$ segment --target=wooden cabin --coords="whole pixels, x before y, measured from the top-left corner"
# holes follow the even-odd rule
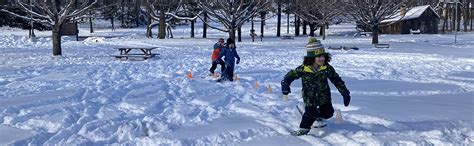
[[[381,34],[409,34],[413,32],[424,34],[438,34],[438,25],[440,21],[440,17],[433,8],[429,5],[420,6],[414,7],[405,12],[402,8],[398,13],[393,15],[393,18],[385,20],[381,22]]]

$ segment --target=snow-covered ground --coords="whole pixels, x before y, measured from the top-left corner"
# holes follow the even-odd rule
[[[349,107],[343,107],[341,95],[332,87],[334,108],[341,110],[343,121],[338,123],[334,118],[328,120],[328,127],[320,131],[312,130],[310,135],[296,137],[289,135],[290,131],[297,129],[301,118],[294,105],[301,103],[301,84],[299,80],[293,83],[289,101],[283,101],[279,84],[285,73],[302,63],[307,37],[298,37],[286,40],[274,37],[274,23],[270,21],[263,41],[251,42],[248,36],[248,26],[243,30],[244,41],[237,44],[242,61],[236,68],[236,73],[240,79],[234,82],[216,83],[206,78],[210,64],[211,47],[219,37],[226,37],[225,33],[210,30],[209,38],[203,39],[198,28],[195,39],[189,38],[188,27],[184,25],[175,30],[175,38],[162,40],[144,38],[145,28],[111,30],[106,28],[96,30],[91,35],[86,27],[81,28],[81,36],[97,36],[76,42],[74,37],[63,37],[63,57],[52,57],[50,32],[35,32],[39,36],[36,42],[29,42],[26,30],[2,27],[0,37],[0,124],[0,145],[53,144],[63,145],[80,144],[90,144],[186,145],[380,145],[384,144],[407,145],[425,144],[446,145],[474,145],[474,73],[474,33],[458,33],[458,44],[454,45],[454,35],[382,35],[379,42],[391,44],[389,49],[377,49],[372,47],[369,37],[353,38],[354,26],[348,24],[333,26],[329,29],[329,36],[322,42],[325,47],[356,46],[361,50],[328,50],[333,56],[331,63],[342,77],[351,93],[352,99]],[[120,61],[111,56],[118,53],[113,47],[125,45],[158,46],[154,52],[161,55],[144,61]],[[185,76],[189,70],[194,74],[190,80]]]

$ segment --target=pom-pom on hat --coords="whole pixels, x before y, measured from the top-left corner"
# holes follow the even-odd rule
[[[324,48],[323,45],[322,45],[320,40],[316,40],[318,39],[314,37],[310,37],[308,41],[308,44],[305,46],[308,48],[316,48],[314,49],[319,48]]]

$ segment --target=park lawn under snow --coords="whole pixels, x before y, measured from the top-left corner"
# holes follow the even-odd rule
[[[116,144],[231,145],[314,145],[367,144],[371,145],[398,144],[472,145],[474,141],[473,123],[474,119],[474,33],[459,33],[458,44],[454,46],[454,35],[381,35],[381,43],[391,44],[389,49],[375,49],[370,44],[370,38],[352,38],[354,25],[331,26],[328,38],[322,42],[325,47],[356,46],[361,50],[328,50],[333,56],[331,63],[342,78],[351,92],[352,100],[349,107],[343,107],[341,95],[332,87],[332,100],[336,108],[342,111],[343,122],[338,122],[333,118],[328,120],[328,126],[322,130],[312,130],[310,135],[297,137],[289,135],[290,131],[297,129],[301,118],[294,105],[301,104],[301,81],[293,82],[289,101],[284,101],[280,92],[280,82],[285,74],[302,63],[307,37],[298,37],[287,40],[268,36],[261,41],[252,42],[245,34],[243,42],[237,43],[237,49],[242,59],[235,72],[240,79],[234,82],[216,83],[207,78],[212,48],[218,37],[225,37],[225,33],[210,31],[209,38],[188,38],[188,27],[175,30],[175,39],[148,39],[144,37],[145,28],[119,29],[114,32],[107,29],[97,29],[94,34],[84,33],[88,28],[81,28],[81,35],[97,36],[80,41],[74,41],[75,37],[63,37],[63,56],[52,57],[50,32],[36,32],[40,37],[34,42],[30,42],[25,35],[28,31],[2,27],[0,37],[0,124],[0,144],[40,144]],[[161,55],[144,61],[120,61],[111,56],[118,54],[114,46],[159,46],[154,52]],[[193,73],[192,79],[185,78],[188,71]]]

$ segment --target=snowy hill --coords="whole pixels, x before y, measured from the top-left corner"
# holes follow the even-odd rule
[[[210,64],[211,47],[219,37],[225,37],[225,33],[210,31],[207,39],[200,38],[190,39],[187,26],[176,29],[175,39],[158,40],[144,38],[145,29],[119,29],[114,32],[107,29],[97,29],[94,34],[85,33],[87,29],[81,30],[81,35],[95,36],[79,42],[72,37],[63,37],[63,57],[52,57],[50,32],[36,32],[40,37],[33,43],[26,38],[27,31],[3,27],[0,36],[0,132],[0,145],[53,144],[63,145],[82,144],[88,145],[119,144],[156,145],[160,144],[173,145],[383,145],[387,144],[404,145],[432,144],[437,145],[474,145],[473,123],[474,119],[474,38],[474,33],[459,33],[457,45],[453,45],[453,35],[382,35],[380,42],[390,44],[390,49],[375,49],[370,44],[370,38],[353,38],[351,34],[355,26],[347,24],[330,27],[328,39],[321,42],[326,46],[356,46],[361,50],[328,50],[333,56],[331,64],[342,77],[351,93],[352,99],[349,107],[342,106],[342,98],[335,88],[331,88],[334,107],[341,110],[343,121],[339,123],[333,118],[328,121],[329,126],[321,131],[312,130],[310,135],[296,137],[289,135],[290,131],[297,129],[301,118],[294,105],[301,104],[301,80],[293,83],[289,101],[283,101],[280,89],[280,82],[285,74],[302,63],[307,37],[297,37],[292,40],[281,40],[269,32],[262,42],[253,42],[246,36],[237,49],[242,59],[236,70],[239,80],[234,82],[216,83],[206,77]],[[160,47],[155,52],[161,55],[144,61],[120,61],[111,56],[119,53],[112,47],[120,45],[144,45]],[[185,77],[189,69],[194,77],[190,79]],[[116,36],[108,39],[102,36]]]

